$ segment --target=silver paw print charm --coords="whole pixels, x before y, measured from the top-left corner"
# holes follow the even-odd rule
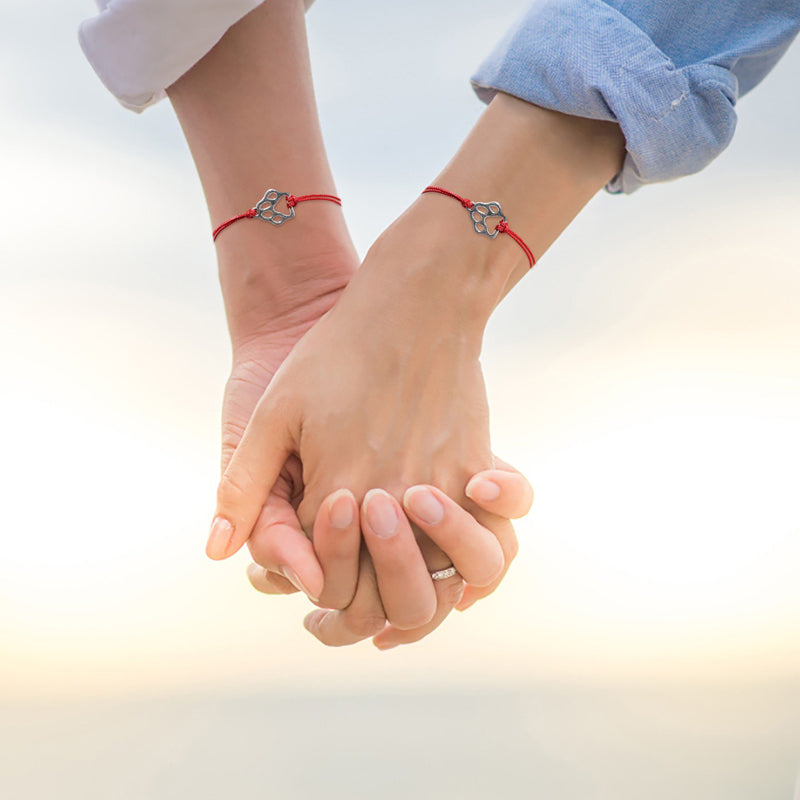
[[[487,220],[496,218],[500,221],[507,222],[506,218],[498,202],[490,201],[492,202],[475,202],[470,209],[470,215],[473,222],[474,229],[477,233],[485,235],[492,239],[496,237],[499,232],[496,228],[490,231],[487,225]]]
[[[287,213],[277,210],[276,206],[280,199],[289,197],[289,193],[280,191],[273,189],[268,189],[261,201],[255,206],[256,214],[255,216],[274,225],[278,226],[295,217],[295,208],[290,206]]]

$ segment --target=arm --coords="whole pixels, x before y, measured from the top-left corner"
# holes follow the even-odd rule
[[[297,0],[269,0],[229,29],[218,45],[167,91],[189,141],[208,202],[212,226],[255,204],[267,185],[294,192],[336,194],[322,139],[313,94],[301,2]],[[223,411],[223,468],[238,442],[254,407],[281,362],[304,333],[331,308],[358,264],[340,208],[324,201],[299,207],[294,219],[278,228],[259,221],[242,221],[223,231],[217,240],[220,274],[233,347],[233,370],[227,387]],[[303,491],[302,464],[289,453],[271,494],[265,498],[248,545],[273,591],[302,590],[319,602],[340,609],[352,599],[359,573],[358,555],[360,534],[358,514],[337,528],[332,547],[325,547],[332,537],[314,537],[314,550],[301,527],[294,509]],[[229,556],[242,542],[232,543],[227,526],[213,528],[207,551],[214,558]],[[402,575],[410,573],[401,559],[395,559],[391,570],[406,599],[415,594]],[[499,550],[496,539],[481,527],[475,534],[491,552]],[[340,495],[333,518],[341,520],[349,499]],[[418,567],[422,559],[414,543],[407,560]],[[368,594],[372,604],[382,607],[374,588]],[[480,547],[471,557],[482,564]],[[330,381],[324,375],[316,390]],[[312,531],[311,520],[306,520],[305,531]]]
[[[506,236],[490,240],[474,233],[466,211],[455,200],[428,194],[421,196],[377,241],[334,309],[298,344],[259,404],[220,485],[217,515],[232,526],[234,543],[246,541],[260,507],[288,452],[299,452],[304,471],[305,495],[298,514],[309,526],[326,495],[345,485],[361,500],[372,486],[382,486],[399,501],[415,482],[435,485],[486,523],[490,519],[463,494],[469,476],[493,465],[488,433],[488,414],[478,358],[484,326],[501,297],[526,273],[529,265],[521,249]],[[594,194],[621,168],[624,139],[616,124],[565,116],[500,94],[492,102],[458,152],[433,183],[474,199],[500,201],[513,227],[539,257]],[[410,616],[381,635],[380,642],[413,641],[436,627],[460,599],[460,593],[437,583],[434,616],[413,620]],[[363,536],[374,559],[402,535],[402,528],[370,521],[371,496],[362,512]],[[429,570],[442,566],[441,553],[422,538],[421,545]],[[394,598],[380,585],[381,595],[390,618]],[[332,638],[347,631],[326,631]],[[315,388],[325,383],[324,398]]]
[[[252,11],[227,31],[216,46],[167,90],[190,146],[208,203],[212,226],[254,205],[269,185],[295,193],[336,193],[317,118],[301,0],[270,0]],[[223,403],[223,467],[228,461],[262,392],[294,344],[332,306],[359,263],[339,207],[326,201],[304,204],[291,222],[279,228],[259,221],[245,220],[225,230],[217,240],[219,271],[233,351],[233,364]],[[258,520],[262,544],[277,569],[314,597],[320,595],[323,578],[311,545],[299,526],[290,500],[301,489],[298,464],[290,460]],[[209,543],[209,555],[223,557],[228,540],[224,531]]]
[[[735,103],[768,74],[800,31],[800,5],[794,0],[711,0],[701,3],[690,0],[537,0],[497,44],[472,77],[473,88],[486,103],[499,91],[571,115],[617,122],[625,134],[627,151],[623,167],[608,183],[609,192],[631,192],[644,184],[672,179],[701,170],[726,148],[733,135],[736,123]]]
[[[204,190],[213,226],[256,204],[268,184],[293,193],[337,193],[323,143],[313,91],[301,0],[268,0],[234,25],[208,54],[167,90],[191,150]],[[234,353],[254,337],[300,320],[309,297],[318,298],[337,292],[347,283],[358,261],[340,208],[332,203],[308,203],[291,223],[277,229],[267,224],[241,223],[226,230],[217,241],[220,276]]]

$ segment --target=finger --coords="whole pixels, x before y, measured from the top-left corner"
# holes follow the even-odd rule
[[[497,518],[485,523],[494,533],[503,551],[504,559],[504,567],[498,578],[487,587],[467,586],[461,599],[456,608],[460,611],[464,611],[477,601],[491,594],[501,583],[518,553],[519,547],[517,536],[511,522],[506,519]]]
[[[478,506],[504,519],[494,519],[486,524],[495,534],[504,552],[505,565],[501,574],[493,583],[486,587],[467,586],[462,599],[457,606],[457,610],[464,611],[476,602],[492,593],[501,583],[518,552],[519,546],[514,528],[507,519],[522,516],[529,511],[533,498],[533,491],[526,479],[514,467],[495,456],[496,469],[476,474],[470,481],[465,493]]]
[[[461,599],[464,589],[464,581],[457,575],[447,579],[433,582],[434,588],[437,598],[437,609],[431,621],[424,625],[412,630],[402,630],[390,625],[374,637],[373,642],[376,647],[381,650],[390,649],[398,645],[417,642],[435,630],[445,619]]]
[[[329,646],[341,646],[353,644],[375,635],[385,628],[386,620],[378,593],[376,576],[368,553],[362,548],[359,564],[359,577],[355,595],[351,604],[345,610],[315,610],[304,618],[304,627],[321,642]]]
[[[314,602],[318,602],[324,586],[324,574],[311,542],[303,532],[294,509],[287,500],[272,493],[263,507],[248,543],[251,556],[260,567],[282,576]]]
[[[493,532],[479,523],[475,517],[452,500],[442,491],[432,486],[420,485],[407,489],[403,499],[403,505],[408,517],[422,529],[449,558],[467,584],[478,586],[486,586],[492,583],[504,569],[504,558],[502,548]],[[388,619],[393,622],[390,614]]]
[[[324,575],[324,585],[318,603],[326,609],[345,609],[351,602],[355,593],[358,579],[361,538],[358,516],[358,506],[352,493],[345,488],[329,495],[318,510],[313,529],[313,546]]]
[[[530,510],[533,500],[533,489],[525,477],[519,472],[510,467],[510,470],[502,469],[485,470],[473,476],[468,483],[465,490],[465,495],[483,509],[505,519],[515,519],[525,516]]]
[[[415,629],[431,620],[436,610],[436,598],[429,572],[408,520],[395,498],[381,489],[373,489],[366,493],[361,510],[361,527],[366,544],[373,561],[380,598],[387,620],[395,627],[402,629]]]
[[[216,560],[227,558],[240,549],[250,535],[268,496],[291,450],[290,438],[280,407],[274,399],[267,402],[262,400],[252,416],[239,444],[222,476],[217,492],[217,507],[206,548],[207,556]]]
[[[256,563],[250,563],[247,568],[247,577],[253,588],[262,593],[267,594],[291,594],[299,591],[295,586],[282,576],[274,572],[270,571]]]

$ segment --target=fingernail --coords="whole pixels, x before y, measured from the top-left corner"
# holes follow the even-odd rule
[[[354,518],[354,509],[355,503],[350,493],[346,490],[341,490],[335,493],[330,502],[328,511],[330,523],[333,528],[341,530],[347,529],[352,525]]]
[[[404,498],[404,503],[408,510],[422,522],[431,525],[435,525],[442,521],[444,514],[444,508],[442,504],[428,488],[424,487],[413,487],[406,491]]]
[[[225,558],[234,530],[232,525],[227,519],[218,516],[213,519],[206,547],[206,554],[211,558],[217,560]]]
[[[501,493],[501,487],[496,483],[487,479],[480,478],[471,480],[467,485],[465,492],[467,497],[477,502],[487,502],[497,499]]]
[[[280,569],[281,574],[294,585],[297,589],[301,591],[313,602],[318,602],[318,598],[312,595],[310,591],[306,587],[295,572],[290,568],[285,566]]]
[[[378,489],[372,489],[365,496],[365,505],[367,521],[375,535],[381,538],[390,538],[398,529],[399,518],[394,504],[386,493]]]
[[[463,612],[469,609],[477,600],[472,600],[465,603],[461,603],[456,606],[456,610]]]
[[[389,644],[378,643],[373,640],[373,644],[378,650],[383,651],[389,650],[394,648],[398,646],[397,643],[393,643]]]

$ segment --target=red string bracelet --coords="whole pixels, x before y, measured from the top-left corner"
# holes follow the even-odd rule
[[[341,206],[342,202],[339,197],[327,194],[312,194],[297,196],[274,189],[268,189],[260,202],[246,212],[233,217],[227,220],[214,229],[213,236],[214,241],[223,230],[232,224],[243,219],[249,219],[257,217],[272,224],[278,226],[295,217],[294,207],[299,203],[311,200],[326,200]],[[275,207],[282,197],[286,197],[286,205],[288,209],[288,213],[280,211]]]
[[[523,250],[529,262],[531,268],[535,265],[536,260],[532,252],[520,236],[513,231],[507,224],[507,219],[498,203],[493,201],[489,202],[475,202],[442,188],[434,186],[427,186],[422,193],[438,193],[456,199],[469,211],[475,232],[493,239],[500,233],[504,233],[510,236]],[[492,232],[486,224],[489,218],[499,218],[500,220]]]

